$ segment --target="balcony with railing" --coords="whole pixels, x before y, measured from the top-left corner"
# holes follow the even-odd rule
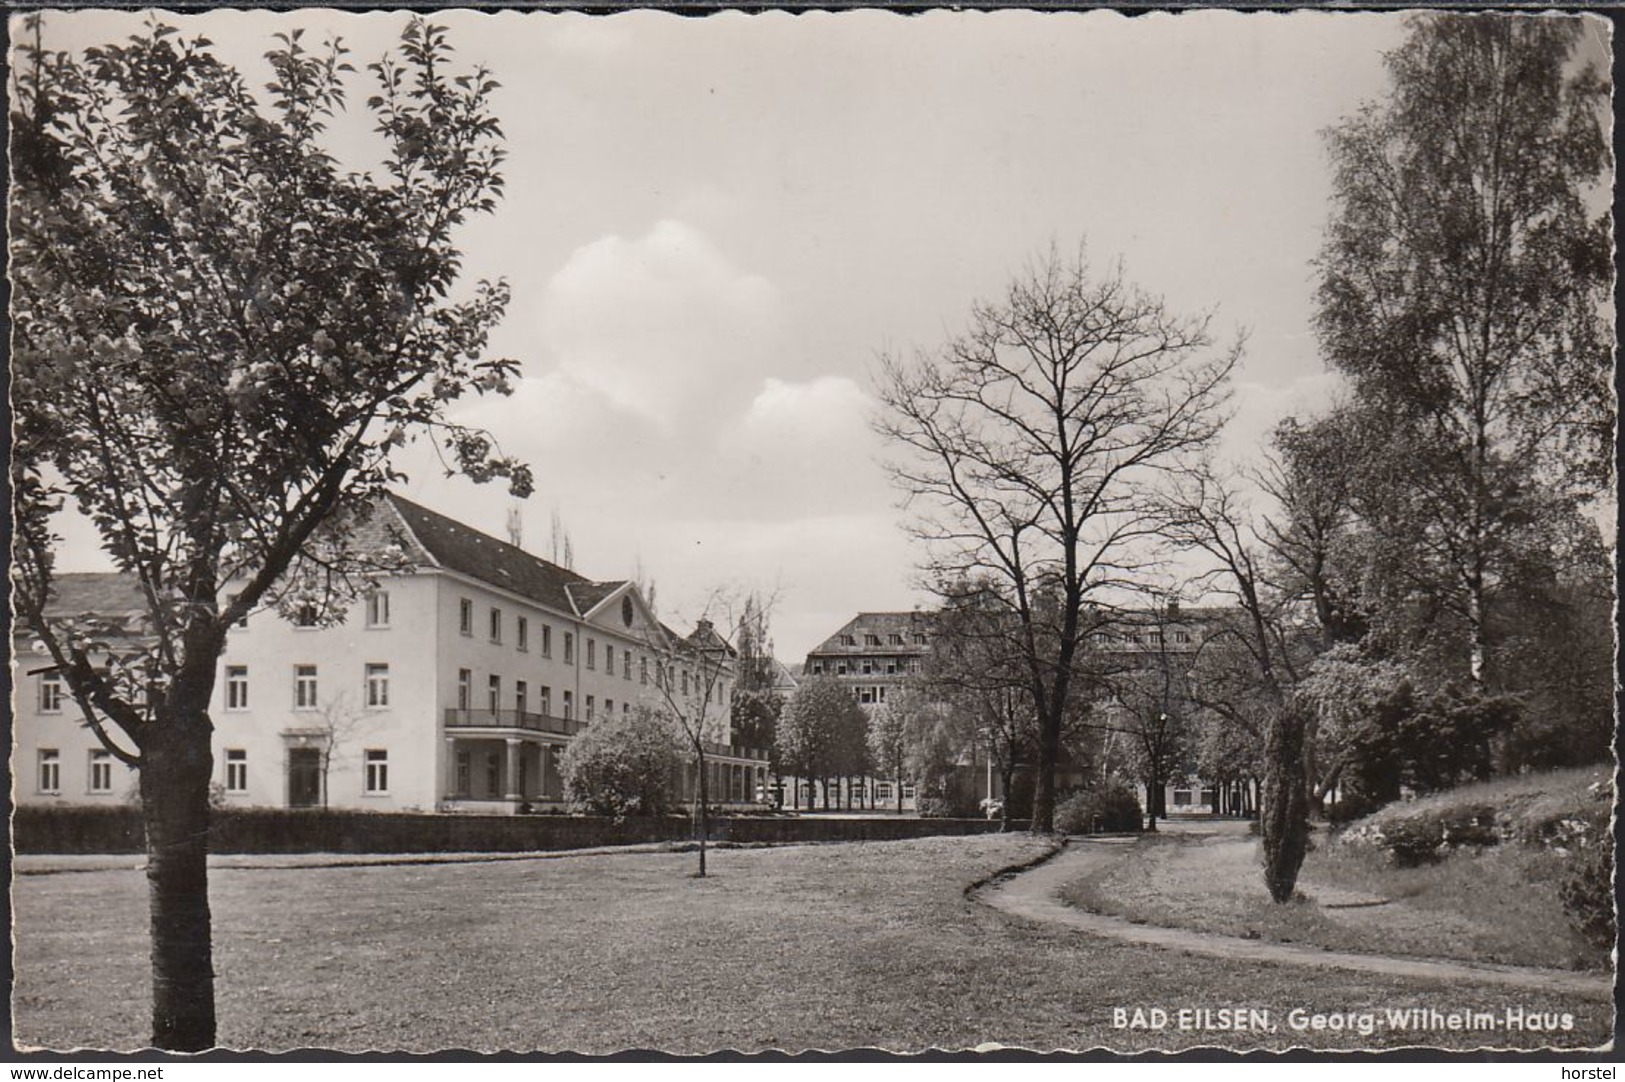
[[[447,730],[462,729],[513,729],[571,737],[586,728],[588,724],[580,719],[564,718],[509,709],[460,709],[452,708],[445,711],[445,726]]]

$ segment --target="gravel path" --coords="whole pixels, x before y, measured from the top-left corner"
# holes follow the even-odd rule
[[[1613,977],[1556,970],[1343,952],[1134,923],[1121,918],[1090,913],[1063,903],[1059,894],[1066,884],[1085,878],[1121,857],[1120,848],[1133,843],[1131,838],[1074,839],[1047,862],[985,886],[975,896],[985,904],[1020,918],[1064,925],[1087,933],[1137,944],[1226,959],[1309,966],[1460,983],[1488,984],[1604,999],[1612,997]]]

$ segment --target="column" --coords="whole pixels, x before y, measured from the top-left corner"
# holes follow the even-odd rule
[[[445,768],[446,774],[445,795],[449,798],[454,798],[458,796],[456,771],[456,738],[448,736],[445,740]]]
[[[505,799],[511,801],[517,801],[521,798],[519,778],[519,756],[521,748],[521,741],[517,738],[507,738],[506,743],[506,786]]]

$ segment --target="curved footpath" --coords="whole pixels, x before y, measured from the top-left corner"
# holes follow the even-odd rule
[[[1116,850],[1134,841],[1127,838],[1073,839],[1050,860],[983,887],[973,894],[979,901],[1014,916],[1061,925],[1110,939],[1218,958],[1338,969],[1403,977],[1497,985],[1603,999],[1612,998],[1613,982],[1611,975],[1337,951],[1134,923],[1068,906],[1059,899],[1062,887],[1099,871],[1122,855]]]

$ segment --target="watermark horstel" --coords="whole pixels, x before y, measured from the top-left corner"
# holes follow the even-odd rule
[[[1350,1033],[1369,1037],[1381,1030],[1400,1032],[1478,1032],[1507,1034],[1569,1032],[1575,1028],[1574,1014],[1512,1006],[1494,1010],[1457,1009],[1405,1006],[1336,1012],[1317,1011],[1296,1007],[1285,1010],[1242,1006],[1182,1007],[1138,1006],[1111,1008],[1111,1023],[1115,1029],[1273,1033]]]

